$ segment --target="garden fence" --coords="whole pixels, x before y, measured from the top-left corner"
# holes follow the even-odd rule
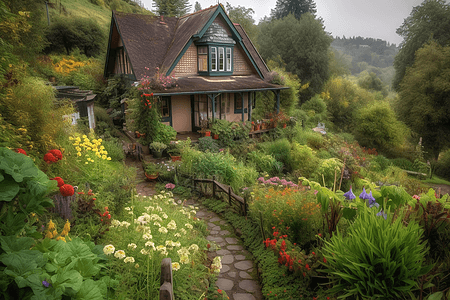
[[[247,203],[247,199],[245,197],[241,197],[235,194],[231,187],[225,184],[223,184],[215,180],[215,176],[213,176],[213,179],[193,179],[194,190],[197,190],[197,183],[204,183],[212,185],[212,197],[217,198],[217,193],[222,193],[226,194],[228,199],[229,205],[237,207],[242,215],[247,216],[248,207]]]
[[[162,300],[174,300],[173,291],[173,280],[172,267],[171,258],[164,258],[161,263],[160,291],[160,295],[159,299]]]

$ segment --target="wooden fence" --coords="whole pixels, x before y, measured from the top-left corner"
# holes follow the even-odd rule
[[[171,258],[164,258],[161,263],[160,291],[159,298],[161,300],[174,300],[173,291],[173,282],[172,267]]]
[[[227,195],[228,201],[230,206],[235,206],[238,208],[242,215],[247,216],[248,207],[247,202],[247,198],[239,196],[235,194],[230,186],[221,183],[215,180],[215,176],[213,176],[213,179],[193,179],[194,183],[194,190],[197,190],[197,183],[204,183],[212,185],[212,195],[215,199],[218,193],[223,193]]]

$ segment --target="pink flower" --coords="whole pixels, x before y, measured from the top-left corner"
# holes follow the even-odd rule
[[[173,189],[175,188],[175,184],[171,183],[167,183],[165,186],[165,188],[170,189],[174,190]]]

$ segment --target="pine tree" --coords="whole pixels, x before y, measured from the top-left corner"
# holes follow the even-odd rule
[[[308,12],[315,16],[317,11],[315,2],[312,0],[277,0],[275,9],[271,9],[271,17],[275,19],[281,19],[292,13],[296,19],[300,19],[301,15]]]
[[[156,7],[155,12],[156,14],[171,17],[179,17],[186,14],[190,12],[192,6],[189,4],[189,0],[154,0],[154,7]]]

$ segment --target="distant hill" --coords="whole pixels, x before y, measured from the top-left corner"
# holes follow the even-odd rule
[[[392,77],[394,73],[393,64],[395,55],[397,54],[399,50],[396,44],[390,44],[390,43],[380,39],[357,37],[348,38],[344,37],[335,37],[331,45],[335,52],[336,56],[345,61],[349,68],[352,75],[356,76],[363,71],[374,72],[383,81],[385,85],[391,85]]]

